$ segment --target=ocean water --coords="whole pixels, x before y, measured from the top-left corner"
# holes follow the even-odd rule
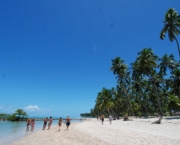
[[[26,132],[26,123],[25,121],[21,122],[17,122],[5,121],[0,121],[0,145],[8,145],[13,141],[18,140],[18,139],[28,135],[32,133],[30,132]],[[42,129],[43,123],[43,121],[36,121],[35,128],[34,127],[34,132],[38,130]],[[57,125],[58,121],[59,120],[53,120],[52,126]]]

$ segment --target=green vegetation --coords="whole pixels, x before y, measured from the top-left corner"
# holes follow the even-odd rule
[[[166,13],[165,16],[164,24],[164,28],[161,30],[160,37],[163,40],[165,38],[165,34],[168,33],[169,40],[172,42],[174,40],[176,41],[178,49],[179,55],[180,58],[180,47],[178,41],[176,37],[177,36],[180,34],[180,16],[177,11],[176,12],[174,8],[170,8]]]
[[[16,113],[14,113],[10,115],[11,114],[6,114],[2,113],[0,114],[0,118],[9,120],[10,121],[22,121],[27,120],[27,116],[28,116],[26,112],[25,113],[22,109],[18,109],[14,112]]]
[[[93,116],[89,113],[81,113],[80,116],[83,117],[90,117]]]
[[[0,113],[0,120],[6,120],[7,117],[11,115],[10,114]]]
[[[113,58],[112,63],[111,70],[116,77],[117,81],[117,86],[114,88],[108,89],[104,87],[102,89],[98,94],[96,99],[94,108],[90,112],[91,116],[100,116],[100,114],[108,115],[111,114],[115,117],[124,116],[124,114],[129,115],[138,116],[171,115],[175,112],[180,112],[180,61],[175,60],[174,56],[166,54],[164,56],[160,57],[154,54],[153,50],[150,48],[145,48],[140,52],[139,52],[135,62],[131,63],[129,68],[124,61],[124,60],[119,57]],[[160,38],[164,40],[167,31],[170,41],[175,40],[178,47],[179,55],[180,57],[180,50],[178,42],[177,37],[180,33],[180,16],[175,9],[170,8],[165,15],[164,27],[160,33]]]
[[[120,57],[116,57],[116,58],[112,60],[112,65],[111,69],[116,76],[117,80],[117,84],[116,88],[108,89],[104,87],[98,94],[95,102],[95,107],[91,111],[91,116],[100,116],[100,114],[112,114],[117,117],[122,116],[125,114],[139,116],[153,116],[158,114],[162,116],[165,115],[172,115],[173,112],[180,111],[180,108],[178,104],[180,104],[180,63],[174,59],[174,55],[164,55],[161,59],[153,53],[152,49],[148,48],[144,48],[139,54],[135,62],[131,64],[131,66],[129,69],[124,62]]]

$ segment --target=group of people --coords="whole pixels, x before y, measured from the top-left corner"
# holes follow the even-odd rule
[[[50,116],[49,120],[47,116],[44,120],[44,122],[42,130],[46,130],[45,129],[48,123],[48,131],[51,127],[51,125],[53,120],[51,116]],[[70,126],[71,120],[69,116],[66,117],[68,118],[66,118],[64,123],[66,123],[67,131],[69,127]],[[58,130],[59,132],[62,125],[63,121],[62,117],[61,116],[58,122],[59,130]]]
[[[47,125],[48,122],[48,131],[51,127],[52,122],[53,120],[51,115],[49,119],[47,118],[49,117],[44,118],[44,122],[42,130],[46,130],[45,129]]]
[[[62,125],[62,123],[64,123],[66,124],[66,127],[68,131],[71,121],[71,120],[69,116],[67,116],[64,122],[63,121],[62,117],[61,116],[58,122],[59,129],[58,130],[59,132]],[[27,121],[26,132],[31,131],[31,133],[34,129],[35,123],[35,119],[32,119],[31,118],[27,119]],[[51,127],[53,120],[51,115],[50,118],[46,117],[44,119],[43,126],[42,130],[45,130],[47,125],[48,128],[46,129],[49,130]]]
[[[33,132],[35,124],[35,119],[30,119],[30,117],[27,121],[26,130],[26,132],[30,131]]]
[[[66,117],[68,118],[66,118],[64,123],[66,123],[67,131],[70,125],[71,121],[71,120],[69,116]],[[61,125],[62,127],[63,119],[61,117],[58,122],[59,128],[58,132],[59,130],[60,132]]]
[[[62,123],[63,123],[67,124],[66,125],[68,131],[71,121],[71,120],[69,116],[67,116],[67,119],[66,117],[65,121],[64,123],[62,118],[61,116],[59,119],[58,124],[59,128],[58,130],[59,132],[62,125]],[[27,125],[26,129],[27,133],[29,131],[33,131],[34,129],[35,123],[35,119],[30,119],[30,117],[27,121]],[[49,120],[48,117],[44,118],[44,121],[42,130],[46,130],[45,129],[48,123],[48,127],[47,129],[48,131],[51,127],[51,125],[53,121],[52,116],[50,116]],[[100,116],[100,118],[103,126],[104,121],[104,117],[105,118],[103,114]],[[109,120],[111,125],[112,123],[113,117],[111,116],[113,115],[109,115]],[[30,128],[31,126],[31,130]]]
[[[105,118],[103,114],[102,114],[100,118],[101,118],[102,126],[104,122],[104,118]],[[109,120],[111,125],[112,123],[113,118],[112,115],[109,115]]]

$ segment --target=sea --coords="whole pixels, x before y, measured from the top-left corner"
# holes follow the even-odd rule
[[[32,132],[26,132],[26,122],[24,121],[15,122],[9,121],[2,121],[1,119],[0,124],[0,145],[10,145],[11,143],[12,142],[28,135],[42,129],[43,125],[43,121],[36,121],[34,131]],[[53,126],[57,125],[58,121],[59,120],[53,120],[52,125]],[[72,120],[72,122],[79,122],[79,120]]]

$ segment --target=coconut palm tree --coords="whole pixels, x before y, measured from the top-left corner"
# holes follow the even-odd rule
[[[180,101],[180,69],[175,69],[177,70],[174,70],[173,76],[170,77],[171,81],[172,93],[178,96]]]
[[[135,98],[136,102],[142,106],[141,109],[142,110],[146,109],[145,110],[147,115],[149,116],[148,105],[148,96],[146,92],[146,89],[147,85],[145,80],[137,78],[137,79],[132,82],[132,92],[135,96]]]
[[[170,10],[169,8],[165,15],[165,20],[163,21],[164,25],[164,26],[160,33],[160,39],[164,40],[163,39],[165,38],[165,34],[168,33],[169,39],[172,42],[174,40],[176,41],[178,49],[179,55],[180,58],[180,47],[178,41],[176,37],[177,36],[180,34],[180,16],[177,11],[176,12],[174,8],[170,8]]]
[[[158,77],[155,77],[155,68],[157,68],[157,64],[156,62],[158,59],[159,58],[155,55],[154,54],[151,48],[144,48],[140,53],[139,51],[138,56],[135,63],[139,66],[136,68],[140,69],[137,71],[144,76],[147,76],[152,83],[152,84],[154,88],[155,94],[157,98],[158,107],[160,112],[161,116],[163,115],[160,101],[160,96],[159,98],[156,82],[156,80],[154,80]]]
[[[179,64],[178,64],[174,58],[174,56],[173,55],[169,55],[169,57],[166,53],[162,58],[159,58],[160,63],[159,66],[160,70],[160,74],[164,75],[168,75],[166,74],[168,68],[171,75],[172,75],[174,70],[177,69]]]
[[[111,114],[110,109],[111,111],[111,109],[114,105],[114,103],[111,95],[110,90],[109,90],[105,88],[103,88],[101,92],[99,92],[97,97],[96,100],[96,105],[101,109],[101,113],[103,110],[108,111],[109,114]]]
[[[111,69],[116,76],[117,74],[118,84],[120,88],[121,86],[122,94],[123,92],[126,97],[127,97],[132,113],[133,117],[134,116],[134,112],[132,107],[131,100],[128,94],[129,93],[131,80],[130,76],[130,72],[128,70],[127,65],[123,62],[125,61],[120,58],[120,57],[116,57],[113,61],[112,59],[112,65]]]

